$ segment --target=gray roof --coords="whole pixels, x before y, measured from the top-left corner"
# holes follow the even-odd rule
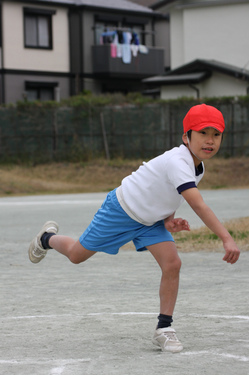
[[[51,4],[55,3],[53,4],[69,5],[75,5],[75,0],[37,0],[35,1],[29,0],[25,2],[30,3],[47,3]]]
[[[85,5],[93,7],[107,8],[112,9],[116,9],[132,11],[141,12],[145,12],[152,13],[153,11],[149,8],[143,6],[132,2],[127,0],[76,0],[77,5]]]
[[[235,66],[214,60],[197,59],[170,71],[166,73],[162,76],[156,76],[143,79],[143,83],[150,85],[168,85],[190,83],[198,83],[210,77],[213,71],[222,73],[244,81],[249,81],[249,70],[243,68],[239,68]]]
[[[147,7],[150,7],[153,3],[154,5],[155,0],[128,0],[130,1],[137,4]]]
[[[249,81],[249,72],[247,69],[238,67],[233,65],[214,60],[197,59],[170,71],[167,75],[179,75],[207,71],[211,72],[214,71],[229,75],[239,79]]]
[[[145,6],[126,0],[40,0],[36,1],[29,1],[27,2],[46,3],[52,3],[64,5],[72,5],[85,7],[96,8],[122,10],[132,12],[143,13],[154,14],[153,10]]]
[[[177,75],[163,76],[157,76],[144,79],[143,80],[144,83],[152,84],[156,83],[173,85],[172,84],[194,83],[198,83],[207,78],[207,73],[205,72],[199,72],[197,73],[193,73]]]
[[[177,1],[175,0],[159,0],[155,2],[151,5],[150,6],[151,8],[155,10],[167,5],[171,3]]]
[[[192,6],[198,6],[196,7],[203,6],[224,5],[235,4],[244,3],[248,3],[248,0],[198,0],[193,0],[195,1],[187,0],[157,0],[157,1],[153,3],[150,7],[155,10],[157,10],[172,3],[177,3],[174,5],[182,7],[181,8]]]

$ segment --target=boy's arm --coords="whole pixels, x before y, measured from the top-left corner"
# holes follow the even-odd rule
[[[224,249],[225,249],[226,253],[223,259],[225,261],[232,264],[236,262],[239,258],[240,252],[236,244],[231,236],[224,226],[220,222],[211,209],[207,206],[202,197],[198,189],[196,188],[191,188],[186,190],[181,193],[184,198],[187,202],[208,228],[212,231],[222,240]]]

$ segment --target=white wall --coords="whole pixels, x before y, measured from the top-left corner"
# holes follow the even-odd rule
[[[249,60],[249,24],[248,20],[249,12],[249,3],[247,4],[219,5],[194,7],[171,9],[171,69],[172,69],[196,59],[213,59],[243,68]]]
[[[249,86],[249,82],[243,82],[232,77],[219,73],[213,73],[212,77],[203,82],[199,84],[195,84],[194,86],[199,89],[200,94],[200,98],[214,97],[233,96],[242,96],[247,95],[247,89]],[[177,85],[173,86],[162,86],[161,91],[161,99],[167,100],[168,99],[175,99],[183,97],[190,97],[197,98],[196,91],[188,85]]]
[[[220,73],[213,73],[212,77],[201,84],[201,96],[203,97],[236,96],[242,96],[247,95],[247,87],[249,87],[249,83],[234,78]]]
[[[3,2],[2,14],[3,24],[3,64],[5,69],[36,70],[55,72],[69,72],[69,36],[68,27],[67,8],[62,8],[50,7],[48,6],[44,7],[38,6],[38,8],[52,9],[56,10],[56,14],[52,16],[53,34],[53,50],[44,50],[24,48],[24,30],[23,7],[36,7],[32,4],[22,4],[15,2]]]
[[[173,69],[178,66],[182,65],[184,60],[184,33],[183,16],[183,12],[181,11],[173,10],[170,14],[170,45],[171,65],[171,69]]]
[[[187,85],[176,85],[174,86],[162,86],[161,89],[161,99],[166,100],[171,99],[175,99],[185,97],[192,98],[196,98],[196,91],[191,88]]]

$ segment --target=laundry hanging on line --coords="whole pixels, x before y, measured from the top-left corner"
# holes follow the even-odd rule
[[[101,38],[100,43],[103,44],[109,44],[111,48],[111,58],[122,58],[122,61],[126,64],[131,63],[132,57],[137,57],[138,53],[146,54],[149,52],[148,48],[144,45],[140,44],[139,40],[139,36],[134,32],[114,30],[115,31],[106,31],[101,34]]]

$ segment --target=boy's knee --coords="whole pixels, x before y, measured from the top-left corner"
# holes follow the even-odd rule
[[[177,272],[180,272],[181,266],[182,262],[181,264],[181,260],[178,256],[178,259],[177,257],[171,266],[172,269]]]
[[[79,264],[83,261],[79,259],[80,258],[74,255],[75,254],[70,254],[69,261],[70,259],[71,263],[75,264]]]
[[[165,269],[161,270],[167,274],[171,273],[172,274],[179,274],[181,268],[181,264],[182,264],[181,260],[178,256],[170,262],[166,264],[166,265]]]
[[[69,255],[68,257],[70,261],[74,264],[79,264],[85,261],[93,255],[95,254],[95,252],[87,250],[77,241],[70,249],[69,251]]]
[[[75,251],[74,247],[72,247],[70,251],[69,258],[70,262],[74,264],[79,264],[83,262],[83,260],[81,254],[80,255],[78,251]]]

